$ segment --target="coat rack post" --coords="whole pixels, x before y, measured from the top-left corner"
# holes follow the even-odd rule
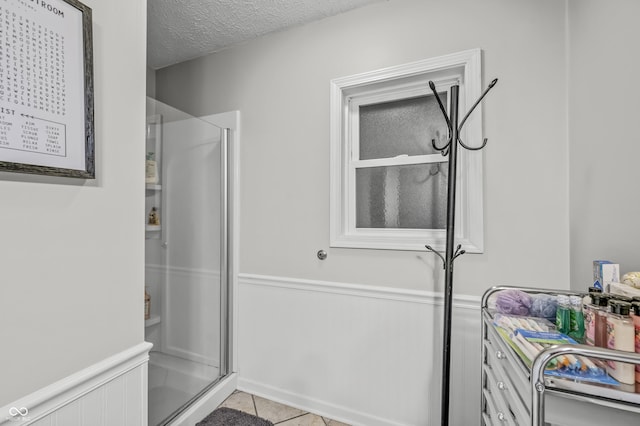
[[[453,288],[453,276],[454,262],[457,257],[465,253],[460,244],[454,251],[455,239],[455,208],[458,144],[467,150],[474,151],[481,150],[487,143],[486,138],[479,147],[468,146],[461,140],[459,134],[465,122],[489,91],[498,82],[495,78],[488,86],[464,117],[460,123],[458,117],[459,85],[452,85],[450,95],[450,110],[448,115],[438,95],[435,84],[430,80],[429,85],[438,103],[449,130],[449,138],[447,143],[441,147],[437,146],[436,141],[432,139],[432,144],[435,149],[441,152],[443,156],[449,156],[448,175],[446,239],[445,257],[428,245],[424,246],[430,251],[436,254],[443,261],[445,272],[444,305],[442,383],[441,408],[441,426],[449,426],[450,376],[452,302]]]
[[[443,426],[448,425],[449,418],[450,374],[450,362],[451,330],[453,282],[453,264],[454,254],[453,249],[455,241],[455,210],[456,188],[457,150],[458,130],[457,126],[458,120],[458,86],[454,85],[451,89],[450,100],[450,120],[452,124],[451,138],[452,142],[449,149],[448,182],[445,263],[444,314],[444,326],[442,372],[441,418]]]

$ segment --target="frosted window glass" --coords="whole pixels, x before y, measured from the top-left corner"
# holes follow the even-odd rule
[[[428,164],[397,166],[362,168],[356,170],[356,228],[391,228],[414,229],[444,229],[446,225],[447,162]]]
[[[441,140],[448,136],[447,126],[434,95],[419,97],[363,106],[359,108],[360,160],[395,157],[402,154],[413,155],[422,155],[439,153],[433,150],[431,139]],[[438,93],[443,104],[447,106],[447,92]]]

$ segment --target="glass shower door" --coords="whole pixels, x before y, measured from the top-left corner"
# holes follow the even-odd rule
[[[146,248],[146,282],[151,299],[152,324],[146,327],[146,339],[155,345],[150,354],[149,373],[149,426],[166,424],[226,373],[226,273],[226,166],[225,131],[211,124],[153,100],[148,100],[149,116],[154,116],[161,126],[161,151],[157,161],[159,169],[159,188],[154,189],[151,199],[147,190],[147,212],[150,216],[154,207],[161,228],[154,234],[147,233]]]

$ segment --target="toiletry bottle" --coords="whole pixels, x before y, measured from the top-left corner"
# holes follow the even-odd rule
[[[149,225],[158,226],[160,225],[160,220],[158,211],[156,207],[154,205],[151,210],[148,216],[148,223]]]
[[[617,294],[609,293],[608,293],[610,300],[621,301],[627,302],[628,303],[632,303],[633,301],[632,297],[625,296]]]
[[[584,325],[584,318],[582,308],[582,297],[575,295],[569,296],[570,308],[570,325],[569,330],[567,334],[579,343],[583,343],[584,341],[585,330]]]
[[[640,301],[634,301],[632,305],[633,309],[632,311],[633,313],[632,317],[634,324],[634,345],[636,353],[640,353]],[[635,369],[635,381],[640,384],[640,364],[636,364]]]
[[[566,334],[570,329],[570,315],[569,296],[565,295],[558,295],[557,298],[556,323],[556,329],[558,332]]]
[[[151,152],[148,152],[146,158],[146,163],[145,172],[146,170],[145,179],[146,183],[155,184],[159,183],[158,175],[157,164],[154,158],[155,153]]]
[[[595,304],[594,299],[593,292],[590,292],[588,297],[584,299],[588,299],[588,303],[584,305],[583,312],[584,321],[585,337],[585,344],[595,346],[595,334],[596,312],[599,308],[599,306]]]
[[[602,290],[596,287],[592,286],[588,288],[588,294],[584,296],[583,301],[583,308],[590,304],[592,304],[592,299],[591,294],[594,293],[602,293]],[[585,314],[586,316],[586,311]]]
[[[144,319],[146,320],[150,319],[150,304],[151,300],[150,295],[148,292],[147,287],[145,287],[144,302],[145,300],[144,315]]]
[[[634,324],[629,315],[631,306],[630,302],[621,301],[613,299],[609,303],[610,311],[607,317],[608,348],[622,351],[631,352],[635,352],[635,331]],[[610,375],[621,383],[630,384],[635,384],[635,368],[634,364],[608,360],[607,370]]]
[[[607,347],[607,324],[608,304],[609,296],[605,294],[592,293],[593,302],[592,306],[594,311],[594,344],[598,347]]]

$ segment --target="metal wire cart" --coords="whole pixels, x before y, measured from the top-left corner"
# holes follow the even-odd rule
[[[516,289],[530,294],[571,295],[580,295],[575,292],[559,290],[503,286],[497,286],[486,291],[482,299],[482,386],[481,409],[482,425],[523,425],[540,426],[547,425],[580,426],[591,425],[640,426],[640,383],[629,385],[617,385],[603,384],[545,374],[545,369],[556,358],[563,355],[586,357],[590,359],[603,360],[640,364],[640,354],[578,344],[553,345],[539,352],[529,365],[525,362],[494,324],[496,313],[489,305],[491,296],[502,290]]]

